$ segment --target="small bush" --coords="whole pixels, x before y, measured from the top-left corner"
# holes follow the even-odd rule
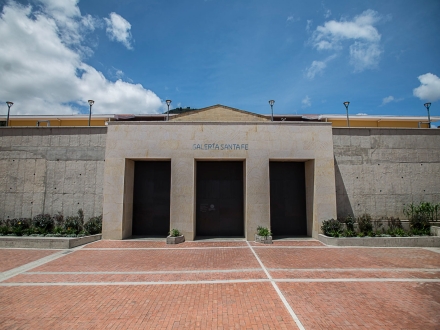
[[[61,212],[58,212],[57,214],[53,216],[53,221],[55,226],[58,227],[62,227],[64,224],[64,217]]]
[[[368,234],[372,232],[373,232],[373,228],[372,219],[370,215],[366,213],[357,218],[359,219],[356,221],[358,222],[359,232],[369,236]]]
[[[337,220],[333,219],[328,219],[330,220],[324,220],[322,223],[321,229],[323,233],[327,236],[334,237],[339,237],[342,232],[342,227],[341,223]]]
[[[181,235],[180,231],[176,229],[171,229],[170,233],[169,231],[169,236],[173,237],[177,237]]]
[[[54,222],[53,219],[50,214],[37,214],[32,220],[32,224],[35,228],[40,230],[42,232],[48,232],[52,230],[54,226]]]
[[[257,229],[257,235],[267,237],[267,236],[271,236],[272,235],[271,231],[267,228],[266,227],[258,226]]]
[[[65,233],[68,235],[76,235],[81,231],[83,230],[84,222],[84,216],[83,211],[84,210],[80,209],[78,211],[78,215],[76,216],[65,217],[64,224]]]
[[[389,217],[391,218],[386,218],[386,219],[388,223],[388,228],[389,230],[402,229],[402,224],[399,218]]]
[[[341,235],[343,237],[356,237],[357,235],[357,234],[354,230],[350,230],[346,229],[348,230],[344,230]]]
[[[428,233],[430,228],[430,223],[428,218],[427,218],[425,214],[419,213],[417,213],[412,216],[409,220],[410,225],[410,229],[413,231],[426,231],[427,229]]]
[[[90,218],[89,221],[84,224],[84,231],[92,235],[98,234],[102,232],[102,215],[99,216]]]
[[[31,219],[29,218],[21,218],[17,219],[13,219],[9,221],[9,229],[10,227],[9,233],[11,233],[15,235],[16,236],[21,236],[24,234],[28,234],[29,230],[31,226]]]

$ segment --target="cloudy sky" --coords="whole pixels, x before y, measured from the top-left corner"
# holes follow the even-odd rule
[[[7,112],[5,101],[13,101],[12,114],[68,114],[88,112],[87,99],[95,99],[93,113],[156,113],[165,111],[164,101],[171,98],[173,107],[199,108],[219,104],[259,113],[270,113],[269,99],[275,99],[274,112],[282,114],[346,114],[342,101],[350,101],[350,114],[426,115],[425,102],[432,102],[431,115],[440,116],[440,0],[405,0],[395,1],[371,0],[309,1],[291,0],[164,0],[30,0],[10,1],[0,0],[0,102],[0,113]]]

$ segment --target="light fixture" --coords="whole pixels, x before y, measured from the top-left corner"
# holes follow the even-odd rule
[[[90,107],[89,116],[88,126],[92,125],[91,124],[91,115],[92,105],[94,104],[94,100],[88,100],[88,102]]]
[[[348,101],[347,101],[343,102],[343,103],[346,109],[347,117],[347,127],[350,127],[349,118],[348,109],[350,102]]]
[[[431,104],[430,102],[426,103],[424,105],[426,108],[428,112],[428,123],[430,129],[431,127],[430,113],[429,111]]]
[[[167,117],[167,121],[169,121],[169,108],[172,101],[170,100],[166,100],[167,108],[168,106]]]
[[[9,122],[10,110],[11,107],[14,103],[10,101],[7,101],[6,103],[8,107],[8,111],[7,118],[6,126],[9,126]]]
[[[268,101],[271,107],[271,120],[273,123],[273,105],[275,102],[274,100],[270,100]]]

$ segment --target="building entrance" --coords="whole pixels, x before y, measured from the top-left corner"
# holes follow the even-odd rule
[[[274,236],[307,236],[307,231],[306,202],[305,179],[305,164],[301,162],[270,162],[270,204],[271,230]]]
[[[196,236],[230,237],[235,236],[244,237],[243,193],[243,162],[232,161],[218,162],[206,161],[197,162],[196,209]]]
[[[171,173],[171,161],[135,161],[133,201],[133,213],[132,234],[136,236],[153,236],[166,237],[170,229],[170,195]]]

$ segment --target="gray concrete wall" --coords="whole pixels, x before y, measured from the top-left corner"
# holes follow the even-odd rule
[[[393,216],[405,219],[403,212],[405,205],[412,202],[417,203],[423,201],[440,203],[440,129],[405,129],[333,128],[333,135],[337,204],[338,217],[344,217],[349,214],[358,216],[364,213],[370,213],[375,218]]]
[[[75,215],[80,207],[84,210],[86,221],[89,217],[102,214],[104,161],[107,127],[35,127],[23,128],[5,127],[0,129],[0,219],[27,217],[32,217],[40,213],[47,213],[54,214],[61,211],[65,216]]]

